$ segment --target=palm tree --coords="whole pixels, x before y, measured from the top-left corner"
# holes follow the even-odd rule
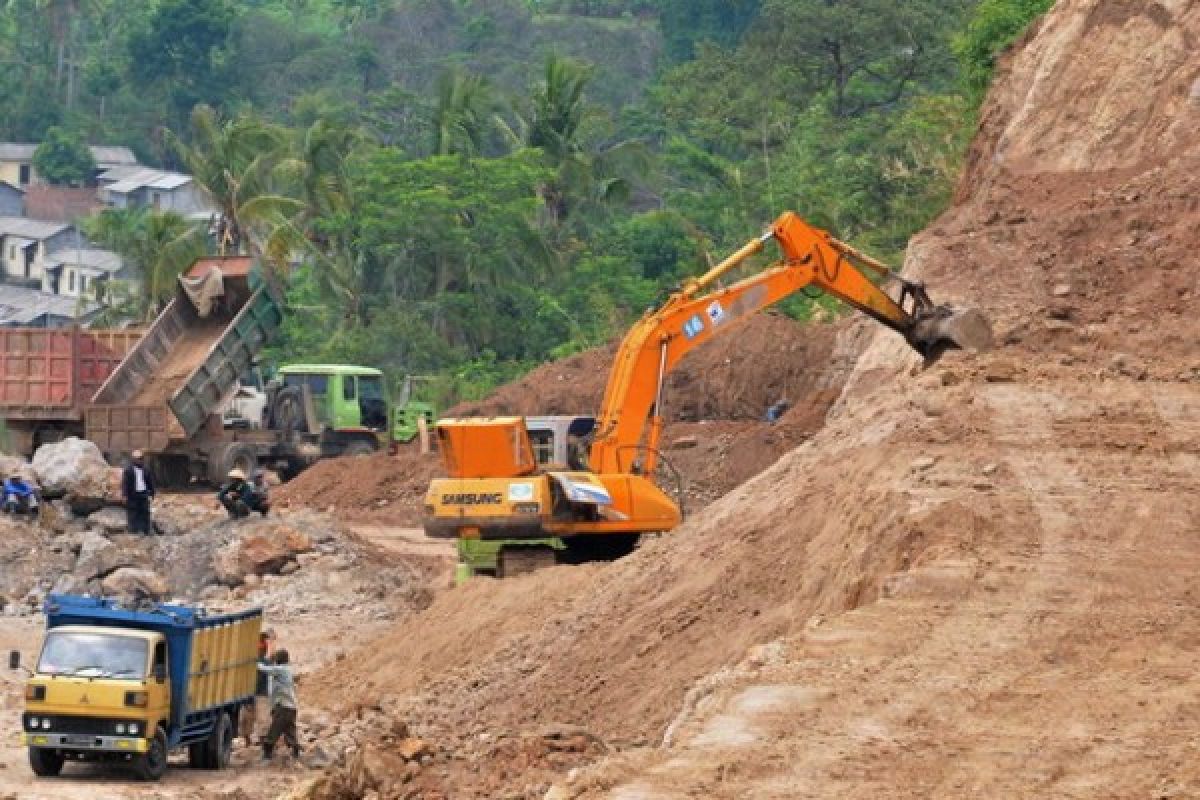
[[[547,59],[542,81],[532,89],[528,109],[516,110],[516,128],[506,127],[506,134],[513,143],[541,149],[557,172],[556,179],[541,188],[543,199],[554,221],[561,224],[570,218],[600,214],[612,205],[628,201],[637,175],[647,174],[652,163],[642,143],[630,140],[601,143],[599,133],[604,114],[586,101],[586,88],[593,75],[590,65],[552,54]]]
[[[288,221],[303,209],[304,202],[279,192],[276,168],[287,155],[286,131],[249,114],[223,120],[210,106],[198,105],[191,114],[192,134],[190,144],[168,130],[166,138],[184,165],[219,212],[217,249],[222,255],[243,252],[265,259],[269,267],[284,267],[293,247],[295,229]]]
[[[432,123],[433,132],[432,149],[434,155],[447,155],[456,154],[469,157],[477,155],[482,151],[489,128],[493,123],[496,102],[486,78],[456,68],[443,73],[439,78],[437,86],[437,101],[434,108]]]
[[[173,212],[161,212],[145,208],[105,210],[84,223],[88,238],[118,253],[138,274],[140,291],[135,299],[133,313],[145,320],[152,319],[173,296],[178,276],[206,252],[205,231],[198,225]]]

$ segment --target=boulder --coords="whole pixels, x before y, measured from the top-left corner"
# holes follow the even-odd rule
[[[281,570],[299,554],[311,551],[313,547],[312,539],[306,534],[287,525],[275,523],[261,523],[245,527],[237,538],[214,554],[213,565],[218,580],[227,585],[236,586],[242,583],[247,575],[258,575],[279,574]]]
[[[88,515],[87,521],[90,527],[103,534],[109,535],[123,533],[128,529],[127,516],[124,510],[115,508],[106,508]]]
[[[386,795],[396,786],[404,783],[408,779],[405,760],[397,754],[390,752],[376,744],[369,742],[356,754],[350,763],[348,773],[350,788],[361,797],[372,790]]]
[[[102,588],[105,594],[137,598],[143,597],[157,600],[165,598],[170,590],[163,578],[151,570],[131,567],[122,567],[109,574],[102,582]]]
[[[32,485],[40,489],[40,483],[33,467],[30,463],[21,458],[5,454],[0,454],[0,480],[10,477],[15,474],[19,476]]]
[[[115,500],[113,492],[113,472],[94,443],[74,437],[69,437],[63,441],[40,446],[34,455],[32,465],[44,494],[48,497],[64,497],[75,513],[90,513]]]
[[[121,568],[135,566],[149,561],[149,556],[137,548],[119,546],[107,538],[94,531],[87,531],[80,537],[80,551],[73,573],[85,582],[95,578],[102,579]]]

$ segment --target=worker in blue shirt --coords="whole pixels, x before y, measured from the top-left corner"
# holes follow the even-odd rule
[[[12,514],[27,514],[31,516],[37,516],[39,504],[36,490],[18,474],[12,474],[3,482],[3,511]]]

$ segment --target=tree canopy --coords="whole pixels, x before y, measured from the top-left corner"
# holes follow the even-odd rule
[[[0,20],[0,51],[10,68],[0,75],[0,138],[40,142],[38,173],[57,183],[86,183],[95,171],[85,144],[126,144],[149,164],[188,171],[218,213],[213,226],[154,211],[107,212],[89,223],[91,238],[124,254],[144,283],[127,308],[136,319],[152,313],[195,248],[261,255],[289,299],[283,337],[272,352],[278,360],[345,360],[439,376],[438,391],[450,398],[473,396],[541,361],[609,340],[673,287],[744,241],[788,207],[879,256],[899,262],[909,237],[945,207],[996,58],[1052,0],[696,0],[153,0],[40,0],[8,3]],[[814,300],[797,297],[785,309],[799,318],[812,313]]]

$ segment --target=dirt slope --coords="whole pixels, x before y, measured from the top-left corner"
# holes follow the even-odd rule
[[[560,569],[500,584],[484,581],[445,595],[341,673],[321,675],[322,692],[361,681],[363,699],[384,696],[441,748],[444,775],[418,796],[544,796],[621,798],[748,797],[1191,797],[1200,795],[1195,709],[1200,507],[1193,501],[1200,446],[1195,278],[1200,240],[1200,5],[1129,0],[1066,0],[1002,66],[956,205],[910,247],[908,269],[941,297],[980,305],[993,316],[1003,346],[976,359],[956,353],[924,372],[894,337],[882,332],[864,354],[825,427],[798,449],[673,533],[614,565]],[[551,723],[577,723],[609,741],[611,755],[570,776],[552,761],[524,756],[515,770],[512,751],[496,744]]]

